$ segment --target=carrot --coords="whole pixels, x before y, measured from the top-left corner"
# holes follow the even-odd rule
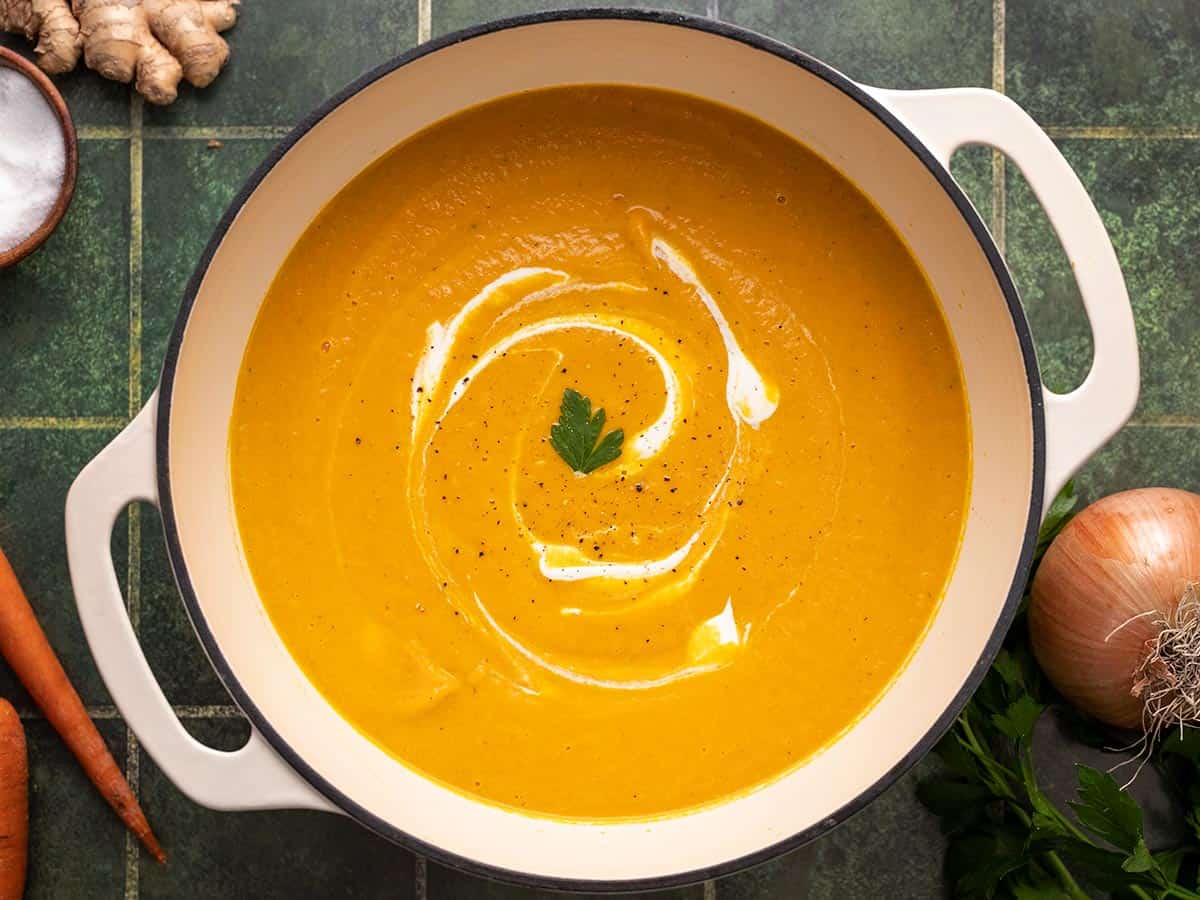
[[[79,762],[90,779],[120,818],[159,863],[166,859],[135,797],[52,649],[4,553],[0,549],[0,652]]]
[[[8,701],[0,699],[0,900],[21,900],[25,885],[28,838],[28,764],[24,731],[17,713]]]

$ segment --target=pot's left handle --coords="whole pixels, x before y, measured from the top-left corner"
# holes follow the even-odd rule
[[[150,669],[131,624],[114,569],[111,553],[111,534],[116,518],[132,501],[158,502],[155,454],[155,399],[154,395],[135,419],[83,469],[68,492],[65,517],[69,569],[81,621],[98,669],[120,712],[155,762],[181,791],[199,804],[221,810],[296,808],[338,811],[286,764],[254,728],[245,746],[233,752],[217,751],[193,739],[178,720]]]
[[[1093,333],[1094,353],[1093,366],[1080,386],[1065,395],[1043,388],[1047,441],[1044,509],[1082,463],[1116,433],[1132,415],[1137,402],[1140,372],[1134,317],[1119,263],[1106,229],[1083,184],[1054,144],[1027,113],[1004,94],[977,88],[907,91],[866,89],[905,122],[947,169],[953,152],[966,144],[986,144],[1001,151],[1020,169],[1046,213],[1070,261]]]

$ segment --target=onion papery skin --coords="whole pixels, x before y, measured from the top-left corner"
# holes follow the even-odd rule
[[[1134,674],[1147,654],[1147,643],[1157,635],[1163,621],[1171,618],[1189,584],[1200,581],[1200,495],[1171,488],[1145,488],[1114,494],[1087,507],[1062,530],[1045,554],[1033,581],[1029,614],[1031,642],[1039,664],[1059,692],[1077,708],[1106,723],[1123,728],[1143,728],[1144,701],[1133,694]]]

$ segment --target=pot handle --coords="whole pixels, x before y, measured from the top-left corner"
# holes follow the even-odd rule
[[[1136,407],[1140,376],[1134,317],[1119,263],[1104,225],[1084,186],[1052,141],[1020,106],[1001,93],[977,88],[918,91],[896,91],[867,88],[868,92],[896,114],[948,169],[953,152],[966,144],[986,144],[1002,152],[1020,169],[1044,209],[1070,261],[1093,333],[1094,353],[1093,365],[1080,387],[1061,395],[1043,387],[1047,440],[1044,511],[1074,472],[1127,422]]]
[[[214,750],[192,738],[175,715],[150,668],[133,629],[115,573],[111,552],[111,532],[117,516],[133,501],[158,502],[155,455],[156,394],[145,407],[78,475],[67,496],[65,516],[69,569],[81,622],[102,678],[124,718],[160,768],[183,793],[202,806],[222,810],[300,808],[333,811],[338,810],[288,766],[253,727],[246,745],[232,752]]]

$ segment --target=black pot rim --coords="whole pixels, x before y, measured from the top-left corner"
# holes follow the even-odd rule
[[[724,876],[769,860],[819,837],[857,813],[924,757],[953,723],[990,666],[1015,615],[1030,570],[1042,513],[1046,452],[1043,395],[1032,339],[1015,287],[993,239],[966,196],[925,145],[891,113],[853,81],[813,57],[773,39],[733,25],[682,13],[618,8],[549,11],[512,17],[458,31],[426,42],[363,75],[309,114],[277,145],[250,176],[221,218],[189,281],[166,352],[158,393],[156,451],[160,505],[169,559],[190,620],[221,682],[253,725],[288,764],[327,799],[369,830],[414,852],[470,874],[521,885],[563,891],[613,892],[664,889]],[[1002,612],[975,666],[939,719],[899,762],[850,802],[812,827],[749,855],[711,866],[663,876],[623,880],[597,880],[551,877],[502,868],[453,854],[406,833],[360,806],[317,773],[279,734],[238,681],[206,621],[185,563],[175,516],[170,477],[169,438],[173,386],[186,327],[204,275],[234,218],[269,172],[303,136],[340,105],[391,72],[440,49],[495,32],[547,23],[578,20],[626,20],[691,29],[729,39],[786,61],[826,81],[877,117],[917,156],[950,197],[980,245],[1005,298],[1020,347],[1028,383],[1033,430],[1033,464],[1031,496],[1021,552]]]

